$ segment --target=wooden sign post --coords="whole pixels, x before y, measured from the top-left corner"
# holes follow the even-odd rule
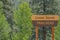
[[[36,40],[38,40],[38,26],[42,27],[45,26],[43,27],[50,26],[52,27],[52,40],[54,40],[54,26],[57,26],[59,18],[58,15],[32,15],[32,22],[35,27],[36,25]],[[43,39],[45,40],[45,38]]]
[[[54,40],[54,26],[52,26],[52,40]]]
[[[36,40],[38,40],[38,26],[36,26]]]

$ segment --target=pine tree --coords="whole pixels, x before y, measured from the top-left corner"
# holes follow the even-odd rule
[[[10,36],[10,40],[12,40],[13,28],[13,7],[14,5],[12,0],[1,0],[3,4],[3,8],[4,16],[6,17],[7,21],[8,22],[11,29]]]
[[[3,4],[0,0],[0,40],[9,40],[9,36],[10,28],[8,22],[7,22],[5,17],[3,13],[3,7],[2,9],[3,5]]]
[[[15,11],[14,12],[14,17],[15,25],[17,26],[15,26],[17,29],[17,33],[14,37],[13,40],[29,40],[29,38],[31,34],[32,29],[31,31],[32,26],[31,15],[32,15],[31,10],[29,7],[29,4],[25,2],[23,2],[19,5],[19,9]]]

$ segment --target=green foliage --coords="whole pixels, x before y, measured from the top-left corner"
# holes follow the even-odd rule
[[[57,14],[58,12],[58,8],[57,10],[58,4],[59,3],[55,1],[57,0],[31,0],[31,4],[32,12],[36,14],[44,14],[42,15],[47,14],[45,15],[50,14]]]
[[[8,40],[9,38],[9,34],[10,30],[9,25],[6,20],[3,14],[1,12],[0,14],[0,40]]]
[[[3,8],[2,10],[3,5],[1,1],[0,2],[0,40],[9,40],[9,34],[10,30],[8,22],[7,22],[5,17],[3,13]]]
[[[55,29],[55,40],[60,40],[60,19],[59,17],[58,25]]]
[[[3,6],[3,3],[0,1],[0,8],[4,7]]]
[[[25,2],[23,2],[19,5],[19,9],[15,11],[14,12],[14,19],[17,29],[18,30],[19,30],[17,34],[15,35],[15,39],[13,37],[13,40],[25,40],[29,40],[29,38],[31,34],[32,29],[31,31],[32,26],[31,15],[32,15],[31,10],[29,7],[29,4]]]
[[[13,6],[14,2],[12,0],[0,0],[1,1],[2,1],[3,5],[2,9],[3,7],[3,13],[6,19],[9,24],[9,26],[11,29],[10,34],[9,32],[10,36],[10,40],[12,40],[12,36],[13,30],[13,11],[14,7],[13,9],[14,4]],[[13,2],[13,3],[12,4],[12,2]]]

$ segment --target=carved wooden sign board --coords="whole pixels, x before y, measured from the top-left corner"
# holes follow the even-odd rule
[[[58,15],[32,15],[32,21],[35,26],[37,25],[40,26],[53,26],[51,25],[56,26],[57,26],[58,21],[59,19]]]

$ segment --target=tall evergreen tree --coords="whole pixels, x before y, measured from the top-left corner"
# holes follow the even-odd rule
[[[25,2],[23,2],[19,5],[19,9],[15,11],[14,12],[14,17],[15,25],[17,26],[15,26],[17,29],[17,33],[14,37],[13,40],[29,40],[29,38],[31,34],[32,29],[31,31],[32,26],[31,15],[32,15],[31,10],[29,7],[29,4]]]
[[[11,30],[10,35],[10,39],[12,40],[12,36],[13,28],[13,7],[14,3],[13,5],[12,0],[1,0],[3,4],[3,11],[6,18],[10,26]]]
[[[3,13],[3,7],[2,9],[3,5],[3,4],[0,0],[0,40],[9,40],[9,32],[11,31],[8,23],[6,20],[6,19]]]

